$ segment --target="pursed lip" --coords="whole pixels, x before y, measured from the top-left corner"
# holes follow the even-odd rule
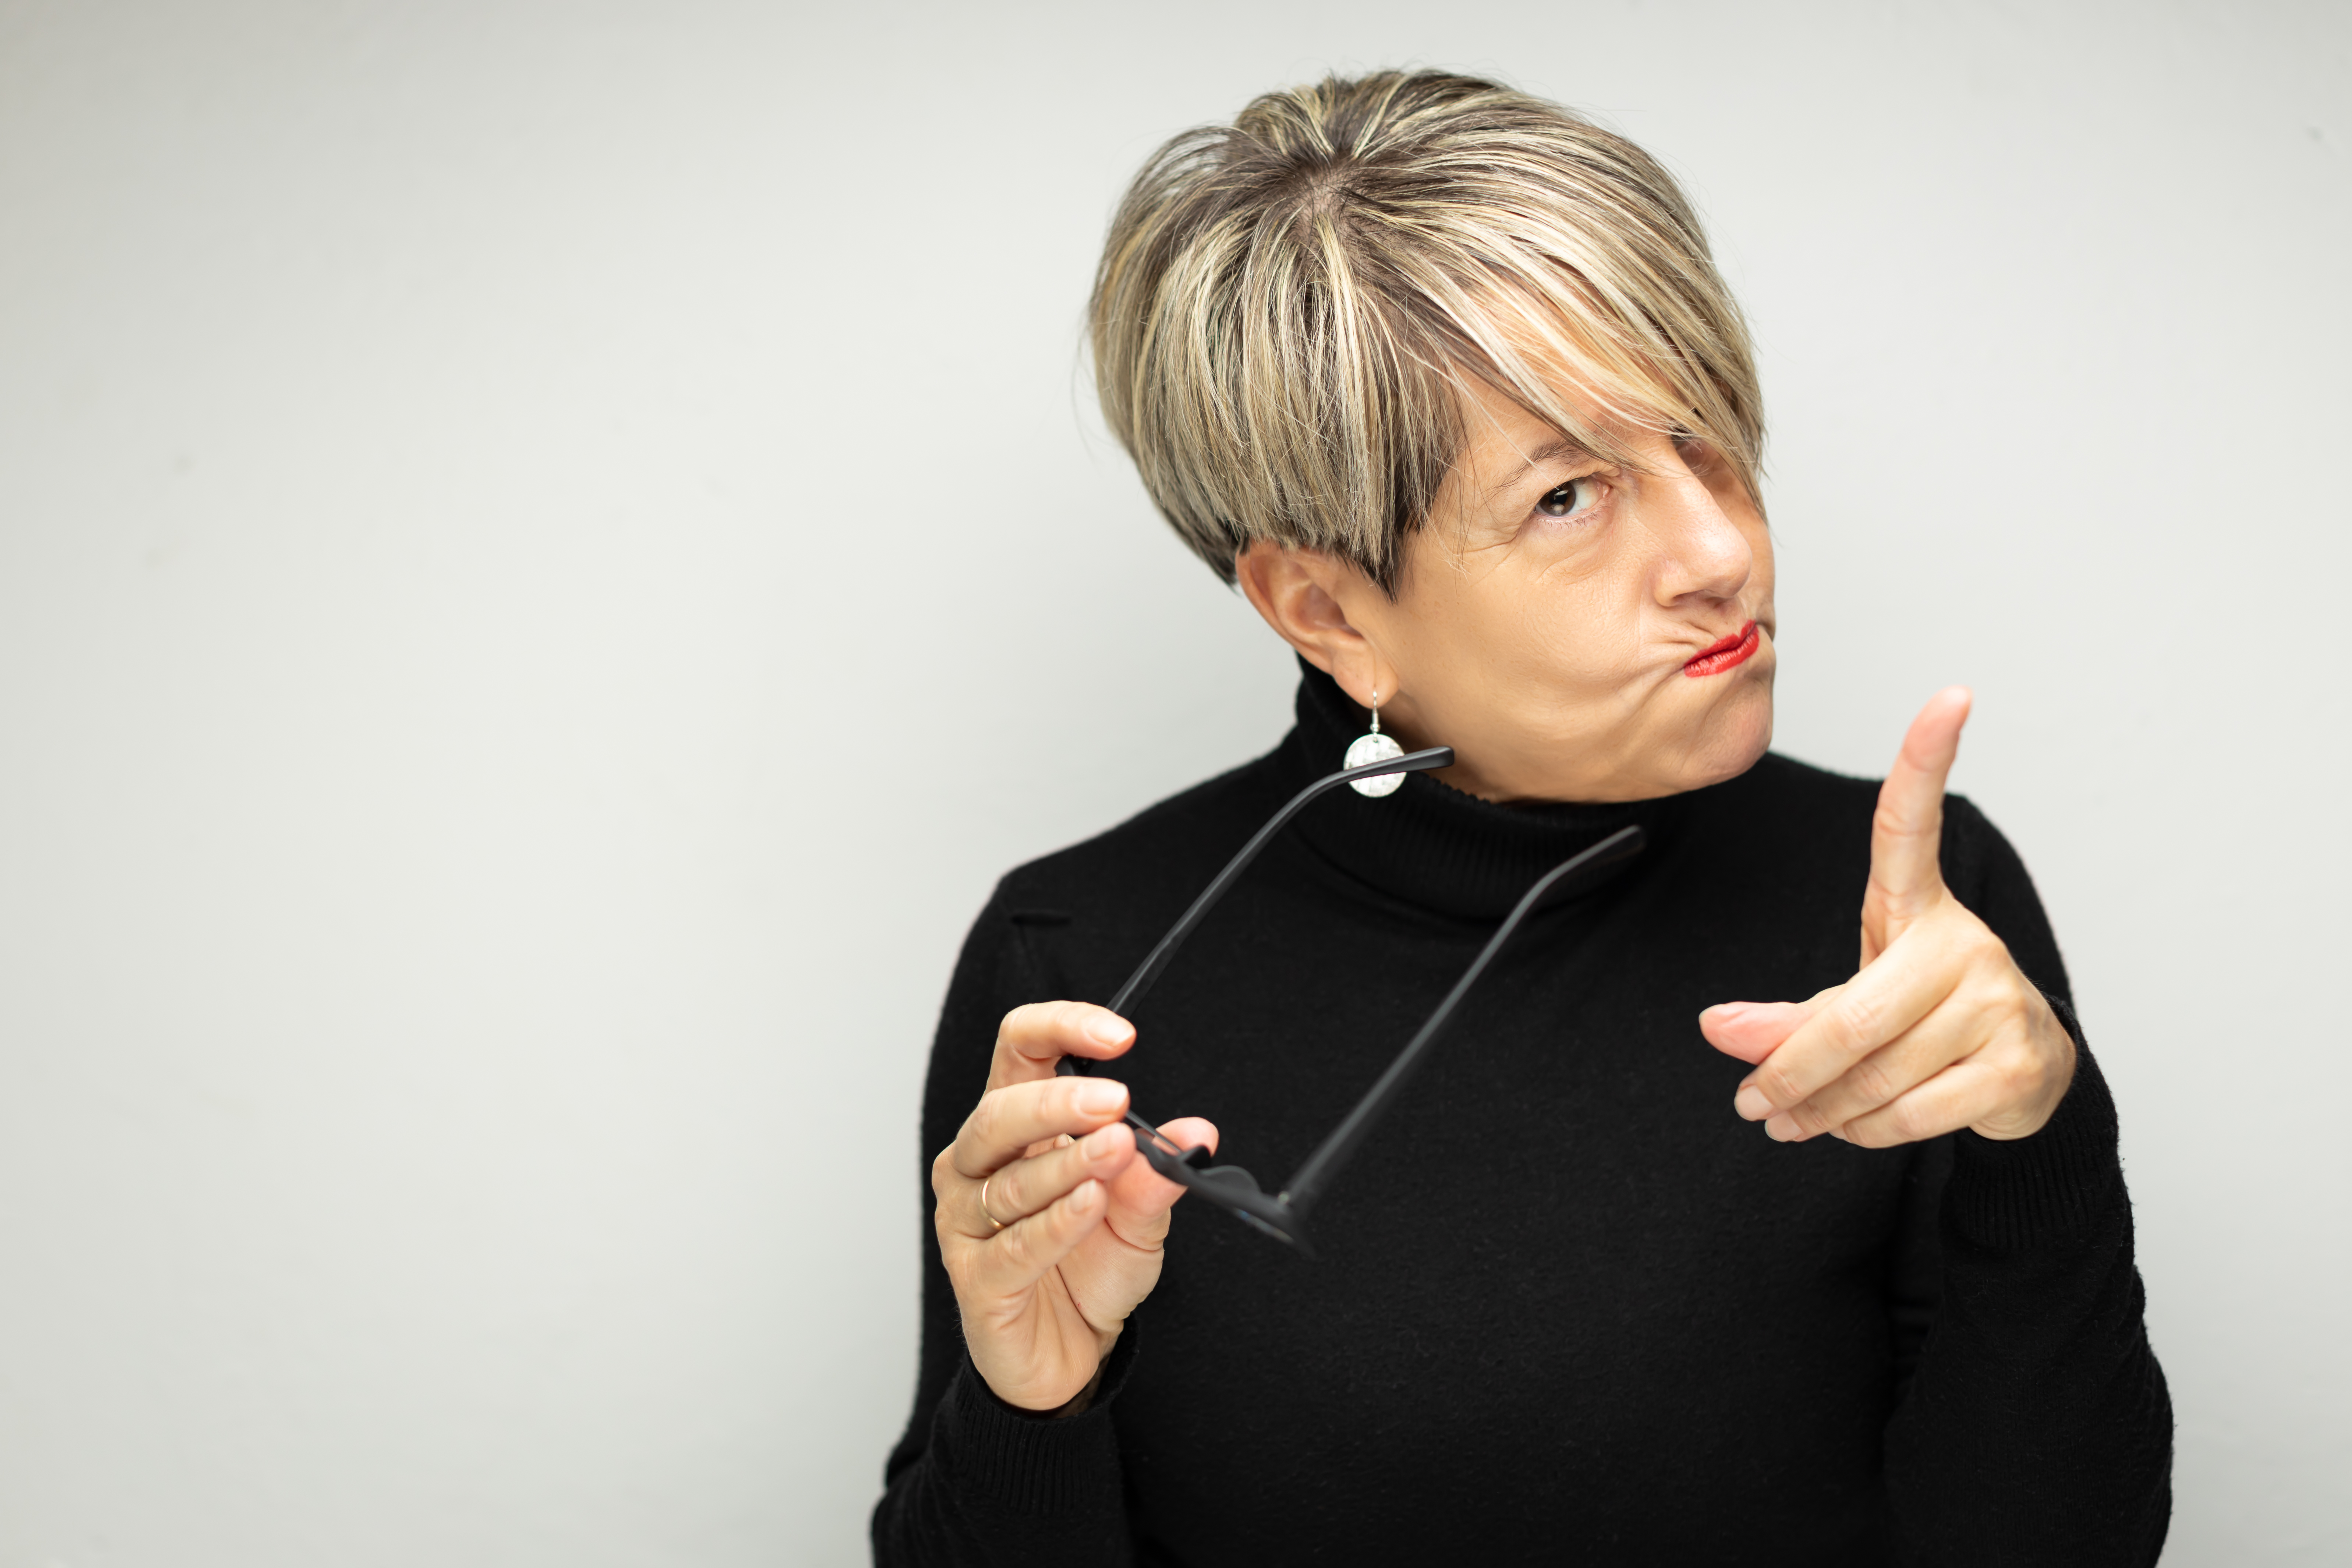
[[[1744,662],[1757,652],[1761,644],[1758,622],[1750,620],[1738,629],[1692,657],[1682,668],[1687,677],[1702,678],[1727,670]]]

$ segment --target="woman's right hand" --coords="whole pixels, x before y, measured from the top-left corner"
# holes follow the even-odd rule
[[[1137,1153],[1124,1085],[1100,1078],[1055,1076],[1062,1056],[1108,1059],[1120,1056],[1134,1043],[1133,1026],[1106,1008],[1060,1001],[1016,1007],[1002,1024],[986,1090],[952,1144],[934,1160],[935,1226],[971,1360],[990,1388],[1005,1403],[1034,1412],[1057,1411],[1089,1391],[1127,1317],[1158,1282],[1171,1206],[1184,1189],[1159,1176]],[[1165,1123],[1162,1132],[1181,1145],[1216,1145],[1217,1129],[1195,1117]]]

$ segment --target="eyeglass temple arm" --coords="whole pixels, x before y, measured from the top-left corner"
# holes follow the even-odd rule
[[[1381,1120],[1449,1024],[1458,1005],[1519,924],[1550,889],[1580,869],[1628,858],[1643,847],[1643,830],[1637,826],[1625,827],[1551,870],[1531,886],[1425,1023],[1355,1107],[1288,1181],[1279,1197],[1288,1209],[1302,1219]]]
[[[1187,938],[1272,838],[1306,805],[1328,790],[1360,780],[1398,773],[1423,771],[1453,765],[1455,757],[1451,747],[1435,747],[1332,773],[1312,783],[1296,795],[1245,844],[1153,949],[1107,1005],[1119,1015],[1146,994]]]
[[[1448,767],[1455,761],[1453,748],[1439,746],[1340,771],[1313,782],[1290,800],[1236,854],[1148,955],[1107,1005],[1110,1012],[1122,1015],[1150,989],[1187,938],[1271,839],[1307,804],[1329,790],[1361,779]],[[1057,1075],[1071,1076],[1081,1070],[1076,1059],[1065,1056],[1056,1066]],[[1130,1113],[1129,1121],[1144,1125]]]

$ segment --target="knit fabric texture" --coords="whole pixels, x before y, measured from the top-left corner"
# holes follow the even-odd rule
[[[950,1142],[984,1086],[999,1018],[1022,1002],[1107,998],[1228,857],[1296,790],[1335,767],[1365,718],[1324,675],[1305,671],[1295,729],[1272,753],[1004,878],[971,931],[942,1009],[922,1112],[923,1336],[915,1406],[872,1523],[879,1563],[1271,1563],[2150,1564],[2169,1516],[2170,1405],[2146,1334],[2112,1095],[2074,1017],[2060,952],[2019,856],[1965,797],[1947,799],[1942,862],[1953,891],[1995,931],[2078,1042],[2077,1077],[2050,1123],[2029,1139],[1993,1143],[1968,1131],[1895,1150],[1774,1142],[1730,1108],[1746,1067],[1705,1044],[1695,1016],[1713,1002],[1801,999],[1853,973],[1876,787],[1772,755],[1728,784],[1637,805],[1496,806],[1417,775],[1385,800],[1339,791],[1311,805],[1247,872],[1133,1012],[1137,1046],[1105,1068],[1148,1118],[1205,1115],[1222,1130],[1221,1154],[1276,1189],[1393,1057],[1528,884],[1580,848],[1633,822],[1647,830],[1643,854],[1529,919],[1480,984],[1423,1072],[1316,1210],[1313,1261],[1204,1205],[1178,1205],[1161,1282],[1129,1321],[1087,1412],[1044,1421],[998,1403],[971,1366],[929,1224],[929,1156]]]

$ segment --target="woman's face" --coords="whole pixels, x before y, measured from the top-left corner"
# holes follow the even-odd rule
[[[1606,464],[1566,443],[1553,428],[1500,395],[1485,393],[1471,421],[1475,434],[1423,527],[1410,538],[1396,598],[1335,558],[1261,543],[1240,560],[1243,588],[1276,629],[1368,707],[1377,686],[1382,726],[1409,746],[1450,744],[1459,759],[1441,778],[1489,800],[1622,801],[1666,795],[1737,776],[1769,746],[1775,661],[1772,555],[1766,524],[1732,468],[1705,447],[1656,436],[1627,439],[1645,472]]]

